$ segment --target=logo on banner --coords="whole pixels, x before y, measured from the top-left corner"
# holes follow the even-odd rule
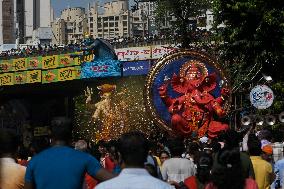
[[[27,83],[36,83],[41,82],[41,70],[34,70],[32,71],[28,71],[27,74]]]
[[[271,106],[273,102],[274,98],[274,96],[273,92],[268,86],[264,85],[258,85],[252,89],[250,93],[250,100],[252,105],[258,109],[265,109]]]
[[[6,73],[4,74],[0,74],[0,86],[8,85],[12,85],[14,84],[13,80],[14,81],[13,73]]]
[[[57,68],[58,66],[58,56],[56,55],[52,56],[50,56],[42,57],[43,69],[48,69]]]
[[[14,59],[13,62],[14,70],[17,71],[22,71],[27,69],[26,60],[26,58],[21,58],[19,59]]]
[[[9,60],[2,60],[4,61],[0,61],[0,72],[8,72],[12,70],[12,65],[11,65]]]
[[[26,78],[27,73],[25,72],[17,72],[13,75],[15,76],[14,82],[15,80],[15,84],[25,84],[26,82],[27,76]]]

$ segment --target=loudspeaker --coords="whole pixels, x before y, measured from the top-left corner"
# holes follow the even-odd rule
[[[272,126],[276,123],[276,119],[275,116],[271,115],[267,115],[266,117],[265,115],[265,123],[270,126]]]
[[[243,125],[245,126],[250,125],[251,121],[251,118],[248,116],[243,116],[241,119],[242,126]]]
[[[284,112],[281,112],[278,117],[279,121],[282,123],[284,123]]]

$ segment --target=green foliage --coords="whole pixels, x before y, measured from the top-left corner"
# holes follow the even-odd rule
[[[172,24],[171,31],[166,31],[172,33],[174,32],[180,34],[181,36],[182,47],[186,48],[190,46],[191,43],[196,42],[195,35],[194,37],[194,33],[196,30],[196,24],[192,24],[193,20],[195,20],[198,16],[205,15],[206,10],[210,7],[210,1],[208,0],[174,0],[176,1],[168,0],[156,0],[157,5],[156,14],[156,22],[158,26],[158,27],[166,20],[170,20],[172,15],[173,17],[174,15],[175,20]]]
[[[264,72],[270,75],[275,79],[283,79],[283,74],[279,74],[278,72],[284,59],[284,0],[278,0],[269,1],[265,0],[214,0],[214,12],[216,20],[215,28],[219,37],[217,38],[223,42],[220,49],[222,53],[222,60],[230,63],[227,67],[233,79],[233,85],[237,86],[243,83],[248,82],[256,75],[262,72]],[[216,27],[222,23],[226,25],[226,27],[219,29]]]

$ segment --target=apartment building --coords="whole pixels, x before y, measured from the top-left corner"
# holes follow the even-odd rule
[[[129,9],[129,4],[128,0],[118,0],[114,1],[105,3],[102,8],[97,2],[91,6],[89,5],[88,17],[89,25],[89,34],[96,38],[100,38],[111,39],[123,37],[133,37],[132,26],[132,15]],[[100,9],[104,9],[101,12]]]
[[[61,11],[61,15],[60,19],[56,19],[53,23],[53,27],[52,25],[54,37],[53,43],[58,44],[62,44],[77,43],[81,42],[84,37],[88,32],[88,22],[87,17],[85,13],[85,9],[80,7],[75,7],[71,8],[68,8]],[[57,41],[56,42],[55,38],[58,37]]]

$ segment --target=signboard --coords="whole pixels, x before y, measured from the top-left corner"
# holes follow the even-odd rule
[[[5,74],[0,74],[0,86],[4,86],[7,85],[5,86],[9,85],[13,85],[14,83],[14,73],[3,73]]]
[[[177,47],[170,45],[155,45],[153,46],[138,47],[134,47],[126,48],[116,49],[116,55],[117,55],[119,60],[124,61],[133,61],[142,60],[155,59],[159,59],[168,54],[178,49]]]
[[[138,75],[147,75],[149,71],[151,66],[151,62],[150,60],[146,60],[146,61],[127,62],[123,62],[123,76]]]
[[[258,85],[252,89],[250,93],[250,100],[253,106],[257,108],[258,109],[265,109],[271,106],[273,102],[274,98],[274,96],[273,92],[268,86],[264,85]]]

